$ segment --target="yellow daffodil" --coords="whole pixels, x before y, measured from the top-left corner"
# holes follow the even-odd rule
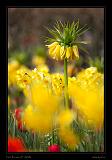
[[[51,77],[52,89],[55,94],[59,96],[63,95],[64,85],[64,79],[63,75],[58,73],[55,73],[51,75]]]
[[[37,55],[33,56],[32,60],[32,64],[36,66],[42,65],[45,64],[45,58],[44,58],[40,56],[35,56]]]
[[[74,106],[78,108],[79,112],[83,115],[81,116],[85,119],[83,119],[89,127],[93,128],[97,130],[97,129],[101,129],[103,125],[104,117],[104,89],[103,78],[103,74],[97,72],[97,69],[92,67],[91,69],[91,67],[87,69],[78,74],[75,81],[69,85],[69,93],[72,98],[73,98]]]
[[[10,96],[8,96],[8,109],[10,109],[11,101]]]
[[[50,115],[44,114],[39,111],[31,105],[28,105],[25,109],[25,111],[24,111],[22,119],[24,123],[26,128],[29,130],[36,132],[40,134],[46,134],[52,131],[52,125],[53,125],[52,121],[52,117]]]
[[[46,64],[42,64],[37,67],[37,68],[39,72],[48,73],[49,71],[49,69],[47,65]]]
[[[31,83],[31,72],[27,67],[23,66],[22,65],[18,71],[17,69],[16,76],[17,84],[22,88],[24,88]]]
[[[63,126],[68,126],[72,123],[75,118],[75,115],[72,110],[68,109],[63,110],[65,109],[63,109],[59,114],[59,116],[58,114],[56,121],[57,119],[57,124],[59,124],[59,126],[63,127],[61,126],[65,127]]]
[[[8,86],[13,85],[17,84],[16,83],[16,72],[20,67],[20,65],[18,61],[14,60],[12,60],[12,61],[8,63]]]
[[[59,137],[62,142],[68,146],[68,148],[69,148],[74,150],[77,145],[79,144],[79,140],[78,136],[74,133],[73,132],[71,129],[72,128],[67,127],[63,127],[59,129],[58,134]]]
[[[31,90],[32,102],[33,106],[37,108],[39,110],[45,113],[46,115],[46,113],[48,114],[52,114],[59,110],[60,97],[58,97],[52,93],[52,91],[49,87],[49,90],[45,85],[41,83],[39,84],[33,83],[31,86]]]

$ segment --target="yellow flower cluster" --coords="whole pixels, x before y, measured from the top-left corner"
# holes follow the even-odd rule
[[[76,116],[74,112],[72,111],[74,110],[66,109],[63,108],[57,116],[56,121],[56,122],[59,127],[58,133],[58,137],[60,138],[63,143],[67,144],[68,147],[72,149],[74,149],[79,143],[79,139],[77,134],[73,132],[72,128],[71,127],[72,122],[76,119]]]
[[[103,125],[104,117],[104,91],[103,78],[103,74],[99,73],[98,72],[96,68],[91,67],[87,69],[78,74],[75,81],[69,85],[69,93],[72,98],[74,103],[74,107],[78,107],[77,108],[81,114],[83,118],[83,121],[90,127],[97,130],[97,129],[101,129]]]
[[[79,53],[77,45],[73,45],[72,47],[66,47],[62,46],[57,42],[55,42],[49,45],[47,45],[49,49],[49,55],[54,59],[58,60],[62,60],[66,58],[71,60],[76,59],[80,58],[79,57]]]
[[[20,65],[18,61],[14,60],[12,60],[12,61],[8,63],[8,86],[13,85],[17,84],[16,83],[16,77],[15,74],[16,76],[16,72],[20,67]]]
[[[103,78],[103,74],[99,73],[95,67],[91,67],[84,70],[77,75],[77,77],[69,77],[68,80],[68,84],[69,94],[70,98],[72,98],[74,106],[74,112],[76,112],[76,108],[78,109],[79,113],[79,115],[82,115],[84,121],[90,126],[94,128],[101,128],[103,124],[104,112],[104,91]],[[33,71],[24,70],[24,72],[20,72],[22,76],[18,75],[22,78],[18,78],[18,81],[25,86],[23,91],[26,96],[31,101],[29,101],[33,106],[34,107],[38,108],[38,110],[43,110],[43,112],[51,114],[56,112],[62,104],[58,103],[60,101],[59,99],[60,95],[62,98],[64,87],[64,78],[62,74],[55,74],[57,73],[51,74],[47,73],[38,71],[38,69],[34,69]],[[63,123],[61,124],[66,123],[62,121],[63,117],[61,112],[59,115],[58,113],[58,118],[61,117],[60,120]],[[65,116],[66,118],[66,113]],[[59,124],[59,119],[58,122]]]
[[[64,127],[60,128],[60,129],[58,133],[59,138],[63,141],[62,142],[68,146],[68,148],[72,149],[76,149],[75,148],[79,143],[79,139],[77,135],[70,129],[72,128],[67,127]]]
[[[51,88],[47,87],[47,85],[45,85],[44,81],[40,81],[40,84],[38,81],[32,80],[32,83],[30,85],[30,89],[29,91],[31,99],[31,105],[26,108],[24,113],[23,117],[26,127],[27,128],[32,130],[41,134],[45,134],[51,132],[53,128],[54,125],[53,120],[55,116],[55,114],[59,112],[59,108],[61,104],[61,99],[60,97],[55,95],[52,91]]]
[[[52,114],[58,111],[60,103],[59,105],[59,103],[60,97],[57,96],[53,94],[51,89],[46,87],[45,85],[40,83],[41,84],[32,83],[31,88],[31,92],[32,102],[33,106],[37,108],[39,110],[46,114]]]
[[[41,65],[45,64],[45,58],[44,58],[40,56],[35,56],[37,55],[33,56],[32,60],[32,64],[36,66],[36,67]]]
[[[49,73],[47,72],[49,72],[49,69],[47,65],[45,64],[43,64],[37,67],[37,68],[39,72]]]
[[[34,70],[31,70],[26,67],[24,67],[22,66],[18,71],[17,69],[16,76],[17,85],[21,88],[22,88],[25,95],[27,97],[30,99],[31,99],[31,91],[30,87],[32,83],[37,83],[44,82],[46,86],[48,83],[49,79],[48,75],[49,75],[45,69],[46,68],[42,69],[44,68],[42,66],[39,70],[38,68],[38,71],[36,67]],[[40,69],[44,70],[43,71],[40,71]]]
[[[40,56],[35,56],[37,55],[33,56],[32,61],[32,65],[33,63],[34,67],[35,65],[39,72],[41,72],[48,73],[49,71],[49,69],[47,65],[46,64],[45,58],[44,58]]]
[[[51,74],[51,78],[52,88],[53,92],[57,95],[62,96],[64,88],[64,78],[63,74],[55,73],[53,74]]]
[[[8,109],[10,109],[11,101],[10,96],[8,96]]]
[[[103,82],[104,84],[103,79],[104,77],[102,76],[104,75],[98,72],[96,67],[91,67],[89,68],[88,68],[79,73],[77,77],[77,81],[78,85],[79,85],[83,88],[89,89],[88,88],[88,87],[92,89],[94,88],[95,90],[96,87],[100,87],[103,86]]]
[[[61,107],[60,98],[56,96],[55,96],[44,87],[46,86],[38,85],[34,85],[31,92],[32,92],[32,99],[33,105],[28,105],[25,110],[23,116],[23,120],[25,125],[28,130],[31,130],[40,134],[44,135],[48,133],[52,132],[53,128],[57,126],[59,128],[58,133],[59,138],[65,143],[66,143],[69,148],[73,149],[79,143],[78,138],[79,137],[75,134],[73,132],[70,126],[74,119],[75,119],[75,115],[74,112],[68,109],[66,109],[63,107]]]
[[[18,69],[20,70],[17,70],[16,75],[16,77],[17,83],[20,88],[24,88],[31,83],[31,78],[30,74],[31,76],[31,72],[27,67],[23,66]]]
[[[25,125],[25,127],[29,130],[42,134],[46,134],[50,132],[51,132],[52,128],[52,118],[50,114],[43,114],[39,111],[38,110],[38,109],[33,107],[32,105],[28,105],[25,110],[23,116],[23,121]]]
[[[24,85],[23,89],[24,93],[29,100],[29,104],[24,111],[23,118],[26,128],[33,131],[38,133],[44,135],[51,132],[56,126],[58,129],[58,137],[63,141],[61,142],[66,143],[69,148],[74,149],[78,145],[80,141],[78,135],[73,132],[71,125],[74,120],[76,120],[76,114],[77,110],[79,115],[79,120],[83,120],[84,123],[89,127],[96,130],[100,129],[103,125],[104,111],[104,95],[103,74],[99,73],[96,68],[92,67],[86,69],[81,72],[75,77],[68,77],[68,84],[69,98],[72,99],[73,103],[72,109],[65,109],[63,102],[64,78],[63,74],[56,73],[52,74],[45,71],[40,71],[38,68],[31,71],[26,68],[20,68],[17,73],[17,79],[19,83]]]
[[[72,123],[75,118],[75,114],[72,110],[68,109],[63,109],[59,114],[57,118],[57,123],[61,128],[63,126],[64,127],[68,126]]]
[[[30,92],[26,89],[29,88],[28,85],[40,83],[42,83],[49,88],[51,88],[52,92],[56,95],[62,95],[64,87],[64,79],[63,75],[58,73],[50,74],[48,72],[47,68],[46,68],[42,66],[39,69],[39,67],[34,69],[33,71],[32,69],[32,71],[27,68],[23,67],[21,67],[18,71],[17,69],[16,77],[17,83],[20,88],[23,88],[25,93]],[[26,90],[28,91],[25,91]]]
[[[30,89],[31,89],[32,105],[28,105],[25,110],[23,115],[23,119],[26,127],[28,130],[32,130],[38,133],[46,135],[45,134],[52,132],[53,128],[57,126],[58,128],[59,126],[59,132],[58,134],[59,138],[67,142],[68,147],[72,148],[76,146],[74,145],[77,144],[77,137],[72,131],[70,127],[69,127],[75,118],[75,115],[73,111],[68,109],[65,109],[62,104],[62,102],[60,96],[55,95],[50,88],[48,88],[42,83],[39,84],[34,82],[34,83],[31,84]],[[67,137],[65,133],[63,132],[67,131]],[[68,127],[69,129],[69,131],[65,128]],[[63,135],[64,133],[64,137]],[[72,140],[72,144],[71,142]],[[69,138],[70,137],[72,138]]]

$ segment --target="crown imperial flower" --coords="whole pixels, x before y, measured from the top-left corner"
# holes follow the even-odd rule
[[[46,45],[48,47],[49,51],[49,55],[54,59],[58,60],[62,60],[66,58],[67,60],[71,59],[69,60],[79,59],[79,50],[78,48],[82,49],[84,52],[84,49],[80,46],[83,44],[87,44],[87,42],[83,41],[77,41],[77,40],[83,33],[89,29],[88,27],[87,29],[85,24],[82,28],[79,28],[79,19],[75,24],[74,21],[71,25],[69,22],[66,24],[62,24],[62,22],[60,21],[56,23],[56,26],[54,26],[54,29],[55,30],[46,28],[49,32],[54,38],[47,38],[47,41],[51,43],[52,44]]]

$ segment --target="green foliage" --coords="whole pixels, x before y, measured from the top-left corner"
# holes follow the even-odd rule
[[[74,120],[73,125],[74,132],[78,134],[81,140],[81,142],[77,147],[75,151],[76,152],[102,152],[104,149],[104,132],[103,130],[99,131],[96,132],[87,128],[88,127],[83,124],[76,121],[75,122]]]
[[[71,150],[68,146],[61,141],[59,139],[57,135],[57,130],[53,130],[53,132],[52,134],[50,133],[45,136],[40,135],[32,132],[30,131],[23,131],[18,130],[17,125],[17,123],[15,123],[13,115],[10,111],[8,114],[8,135],[14,136],[16,137],[20,137],[25,140],[24,141],[26,148],[33,152],[48,152],[48,146],[52,144],[57,144],[60,146],[61,152],[103,152],[104,148],[104,132],[103,130],[98,132],[96,132],[92,130],[87,129],[84,125],[75,121],[74,121],[72,125],[74,132],[74,133],[78,134],[81,140],[80,144],[75,148]]]
[[[37,47],[36,49],[35,47],[34,54],[35,54],[42,57],[46,57],[46,52],[44,47]]]
[[[83,41],[82,42],[78,41],[75,41],[88,30],[90,29],[86,26],[88,25],[84,25],[83,27],[79,27],[79,19],[75,24],[74,20],[71,24],[69,22],[65,23],[60,22],[62,21],[57,21],[54,27],[54,29],[52,29],[46,28],[50,34],[51,34],[53,38],[46,37],[46,42],[55,42],[55,41],[59,42],[60,45],[67,46],[71,46],[75,44],[87,44],[87,42]]]
[[[27,64],[30,58],[30,55],[27,53],[23,51],[16,51],[8,54],[10,54],[10,59],[15,59],[16,60],[21,64]]]
[[[75,62],[75,66],[77,67],[81,67],[83,63],[84,60],[83,59],[81,55],[80,58],[80,59],[76,61]]]
[[[103,57],[95,57],[94,59],[90,58],[89,61],[89,65],[93,67],[97,67],[98,71],[102,73],[104,72],[104,61]]]

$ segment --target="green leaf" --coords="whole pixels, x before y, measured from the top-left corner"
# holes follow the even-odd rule
[[[89,41],[75,41],[75,44],[89,44],[91,42]]]
[[[83,47],[82,45],[78,44],[79,49],[81,49],[81,50],[89,55],[89,54],[88,50]]]
[[[80,36],[89,30],[91,28],[86,28],[88,29],[84,29],[77,33],[79,38],[79,36]]]
[[[60,43],[58,44],[63,44],[65,46],[71,46],[74,42],[75,44],[76,39],[81,35],[86,32],[89,28],[87,28],[87,25],[85,25],[81,28],[79,28],[79,18],[78,21],[75,23],[74,21],[70,24],[69,20],[67,23],[63,23],[60,21],[56,21],[55,25],[53,29],[48,29],[50,28],[45,27],[48,31],[53,37],[54,38],[46,38],[48,39],[44,42],[53,42],[55,41]],[[82,44],[86,44],[88,43],[83,41],[82,42],[78,42],[76,43]]]
[[[77,22],[75,25],[75,30],[77,31],[79,27],[79,18]]]

